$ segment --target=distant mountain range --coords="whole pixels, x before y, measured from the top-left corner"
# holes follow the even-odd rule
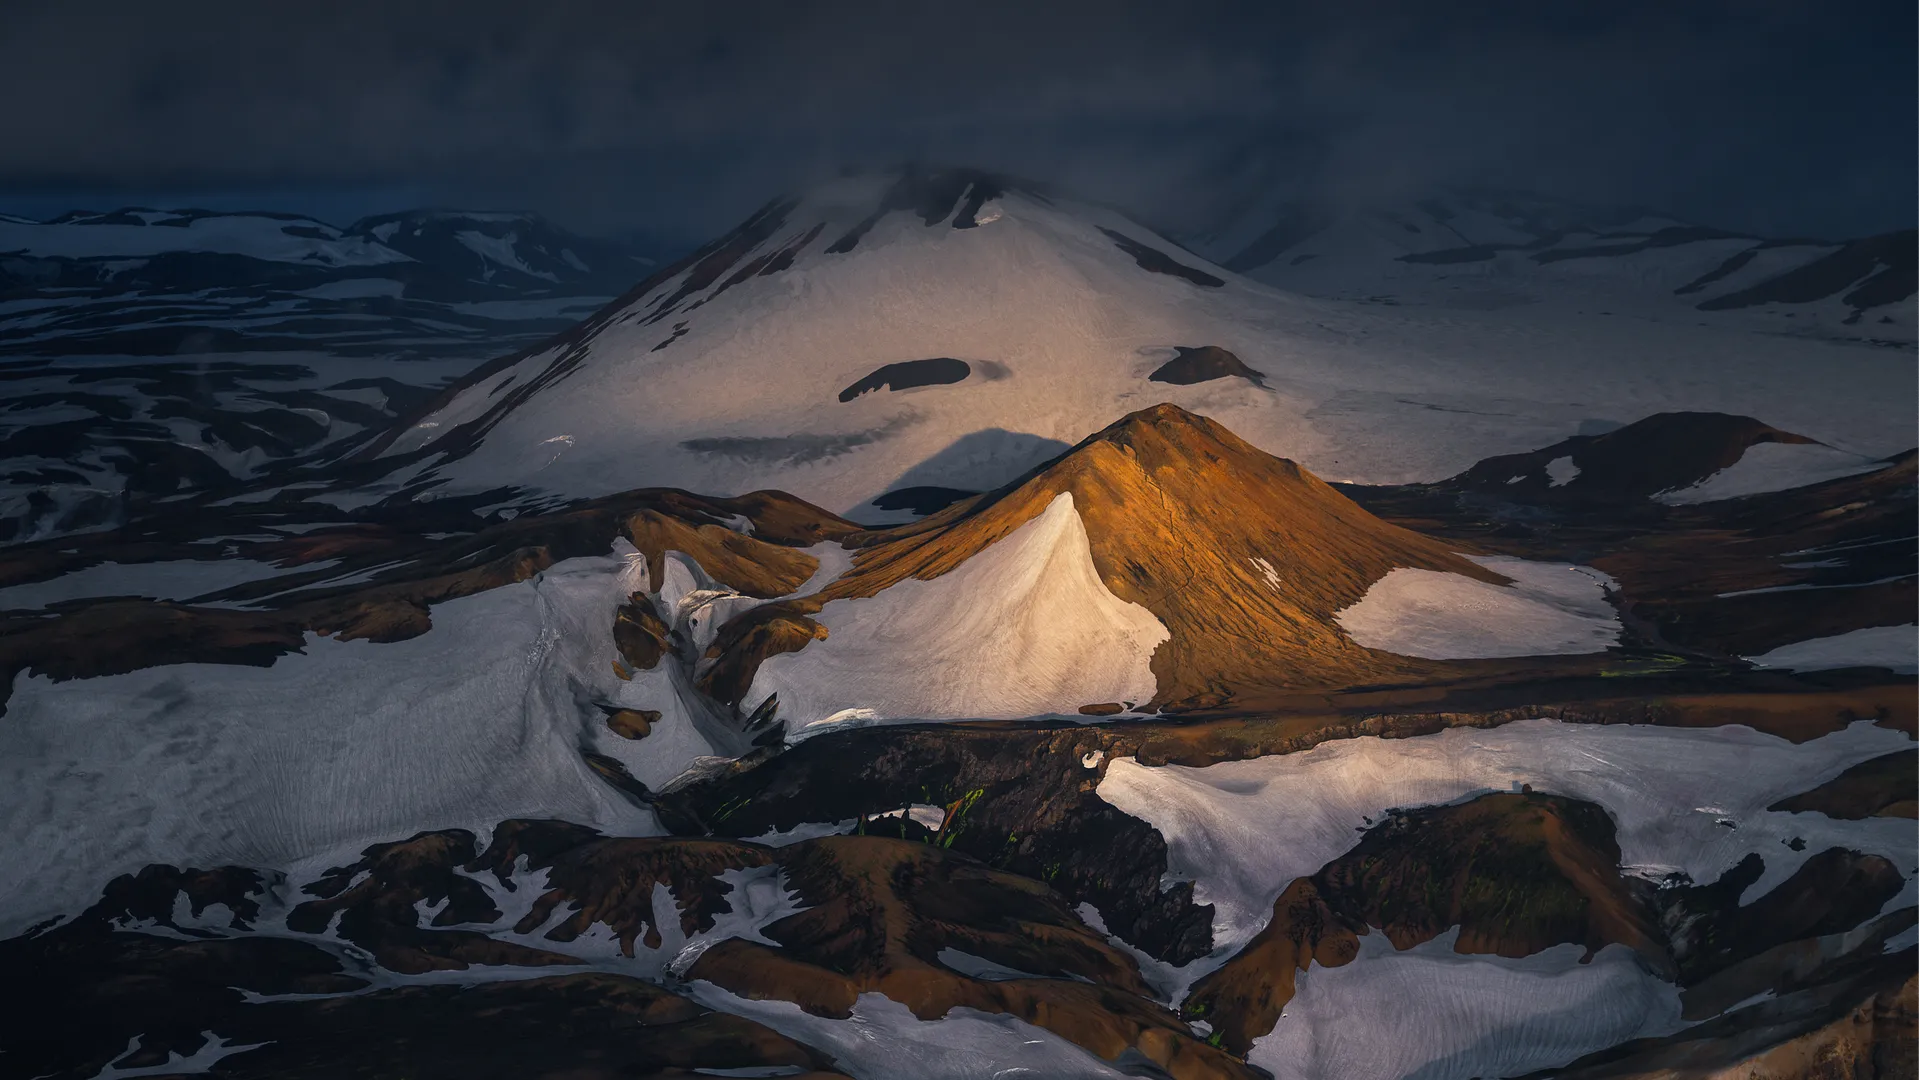
[[[1338,209],[1290,198],[1249,199],[1210,223],[1181,232],[1182,241],[1226,268],[1290,291],[1331,298],[1490,310],[1546,301],[1620,310],[1670,320],[1676,315],[1718,320],[1718,313],[1743,312],[1757,330],[1900,345],[1915,341],[1916,231],[1911,229],[1846,240],[1764,237],[1684,222],[1642,209],[1586,206],[1524,193],[1455,190],[1423,198]]]
[[[660,253],[635,244],[576,236],[532,214],[419,210],[366,218],[344,229],[298,215],[131,208],[107,212],[72,212],[44,222],[0,216],[0,355],[140,355],[302,349],[349,355],[485,353],[526,343],[562,330],[651,271]]]

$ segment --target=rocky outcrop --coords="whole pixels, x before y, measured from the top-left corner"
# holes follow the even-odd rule
[[[625,522],[624,533],[646,558],[650,582],[657,589],[664,580],[664,553],[670,550],[682,552],[695,560],[710,577],[744,595],[765,599],[792,593],[818,569],[818,560],[811,555],[714,523],[699,524],[653,510],[640,510]]]
[[[1764,872],[1764,861],[1757,855],[1749,855],[1714,883],[1664,889],[1652,898],[1682,985],[1693,986],[1784,943],[1842,934],[1868,923],[1901,890],[1905,878],[1887,859],[1834,847],[1807,858],[1788,879],[1759,898],[1741,902],[1746,891]]]
[[[652,599],[646,593],[635,593],[616,610],[612,633],[616,649],[629,672],[650,670],[658,664],[662,656],[673,650],[669,642],[670,628],[660,616]]]
[[[1657,493],[1684,488],[1738,462],[1750,447],[1765,443],[1813,444],[1813,439],[1773,427],[1749,417],[1717,413],[1658,413],[1604,434],[1575,436],[1539,450],[1484,459],[1465,472],[1434,487],[1450,491],[1479,493],[1505,500],[1560,505],[1641,504]],[[1566,463],[1550,471],[1549,465],[1563,459]]]
[[[1643,497],[1649,486],[1691,475],[1721,459],[1737,459],[1747,439],[1792,441],[1755,421],[1709,413],[1700,430],[1734,429],[1735,437],[1710,454],[1673,449],[1680,466],[1663,463],[1657,420],[1676,437],[1696,438],[1678,420],[1703,414],[1666,414],[1641,422],[1653,429],[1644,451],[1631,452],[1637,425],[1515,457],[1490,459],[1451,481],[1425,486],[1341,489],[1377,515],[1425,533],[1528,558],[1578,560],[1606,572],[1618,582],[1622,620],[1633,635],[1677,662],[1705,659],[1722,665],[1792,643],[1862,628],[1911,624],[1917,600],[1914,545],[1915,457],[1911,451],[1889,460],[1885,468],[1802,487],[1695,505],[1668,506]],[[1581,460],[1567,447],[1600,445],[1601,440],[1621,441],[1620,453],[1556,488],[1542,470],[1559,459]]]
[[[294,906],[287,916],[288,929],[307,934],[332,933],[367,950],[382,967],[409,975],[438,970],[462,970],[474,964],[536,966],[570,963],[568,956],[498,939],[479,931],[444,928],[492,922],[502,914],[480,882],[457,871],[475,856],[473,835],[462,829],[419,834],[408,840],[369,847],[358,862],[333,868],[302,890],[314,898]],[[421,905],[438,910],[423,921]]]
[[[620,737],[631,740],[643,739],[650,735],[654,724],[660,722],[661,714],[655,710],[631,709],[612,709],[607,712],[606,725],[609,730]]]

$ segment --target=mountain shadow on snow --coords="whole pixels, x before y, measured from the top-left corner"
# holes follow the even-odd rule
[[[939,486],[911,486],[891,490],[873,499],[870,504],[878,510],[890,512],[905,510],[922,517],[935,513],[960,500],[974,496],[980,492]]]

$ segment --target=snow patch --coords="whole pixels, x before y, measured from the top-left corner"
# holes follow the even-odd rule
[[[65,601],[100,597],[127,596],[180,601],[283,574],[298,573],[318,568],[314,566],[285,568],[253,560],[235,558],[209,561],[183,560],[125,564],[107,561],[49,579],[0,588],[0,609],[37,609]]]
[[[1298,978],[1297,993],[1270,1034],[1255,1040],[1247,1062],[1269,1069],[1278,1080],[1391,1080],[1418,1075],[1423,1080],[1461,1080],[1483,1076],[1511,1076],[1563,1064],[1584,1054],[1634,1038],[1667,1035],[1681,1028],[1679,989],[1650,974],[1626,946],[1608,945],[1585,964],[1580,944],[1560,945],[1521,959],[1455,953],[1458,928],[1404,952],[1396,952],[1383,933],[1365,934],[1356,960],[1338,968],[1313,967]]]
[[[1544,468],[1551,488],[1564,486],[1579,476],[1581,470],[1573,461],[1570,456],[1562,456],[1549,461]]]
[[[1615,584],[1609,576],[1592,568],[1487,555],[1470,560],[1514,581],[1502,587],[1454,573],[1410,568],[1396,568],[1372,585],[1359,602],[1335,613],[1335,621],[1361,646],[1395,654],[1444,660],[1594,653],[1618,644],[1620,628],[1617,614],[1605,597]]]
[[[908,1007],[877,993],[861,993],[845,1021],[814,1015],[787,1001],[744,999],[703,981],[692,983],[691,996],[711,1008],[755,1020],[788,1037],[819,1048],[836,1058],[836,1066],[858,1077],[885,1077],[889,1080],[1008,1080],[1019,1077],[1071,1078],[1075,1080],[1118,1080],[1129,1075],[1052,1033],[1009,1016],[956,1007],[938,1020],[921,1021]]]
[[[1915,673],[1920,649],[1920,626],[1908,624],[1866,628],[1789,644],[1745,659],[1759,667],[1806,671],[1856,667],[1879,667],[1902,673]]]
[[[268,1045],[269,1043],[235,1044],[209,1030],[201,1032],[204,1042],[200,1049],[189,1055],[183,1055],[176,1051],[170,1051],[166,1062],[150,1066],[122,1068],[111,1062],[94,1075],[93,1080],[118,1080],[122,1078],[146,1076],[170,1076],[211,1072],[214,1066],[224,1058]],[[131,1038],[125,1052],[117,1060],[121,1060],[133,1054],[140,1048],[142,1036]]]
[[[1749,446],[1737,462],[1688,487],[1656,493],[1653,500],[1670,505],[1689,505],[1786,490],[1885,468],[1884,462],[1817,443],[1766,443]]]
[[[88,903],[105,880],[150,864],[283,866],[303,856],[444,827],[482,828],[514,816],[556,817],[627,835],[653,835],[658,824],[592,773],[579,754],[584,735],[605,725],[587,700],[639,705],[668,712],[653,736],[620,748],[635,775],[651,785],[671,777],[708,746],[692,729],[666,673],[637,687],[615,679],[610,628],[628,561],[604,557],[566,560],[530,580],[434,606],[432,630],[416,638],[387,644],[308,637],[304,652],[281,657],[270,667],[186,663],[58,683],[44,676],[17,675],[0,735],[0,933]]]
[[[1281,579],[1274,567],[1269,561],[1264,558],[1254,557],[1248,560],[1261,574],[1263,579],[1268,586],[1277,592],[1281,590]]]

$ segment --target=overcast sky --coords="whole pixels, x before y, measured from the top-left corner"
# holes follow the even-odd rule
[[[536,210],[587,232],[638,229],[697,239],[726,227],[768,196],[842,169],[915,159],[1000,168],[1119,204],[1159,225],[1195,226],[1252,187],[1287,187],[1323,200],[1387,200],[1452,184],[1528,189],[1575,200],[1659,207],[1691,220],[1774,235],[1845,236],[1913,226],[1915,219],[1915,4],[1821,2],[1503,3],[1415,0],[1399,3],[907,3],[492,3],[29,3],[0,1],[0,210],[33,215],[133,203],[289,209],[337,221],[418,204]]]

